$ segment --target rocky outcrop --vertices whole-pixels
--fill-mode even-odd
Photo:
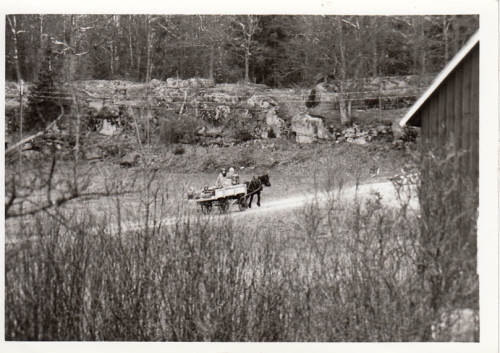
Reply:
[[[275,137],[279,138],[281,136],[282,130],[285,126],[285,123],[283,119],[279,118],[276,112],[276,110],[273,106],[266,114],[266,122],[267,128],[268,126],[267,132],[264,132],[267,137],[271,130],[274,133]]]
[[[253,96],[247,100],[247,105],[250,109],[251,108],[270,109],[277,106],[278,104],[274,99],[268,96],[260,95],[255,95]]]
[[[192,78],[185,80],[173,78],[167,78],[166,83],[168,88],[186,88],[190,87],[191,88],[214,87],[214,82],[213,80],[198,78]]]
[[[318,139],[322,139],[324,140],[332,138],[324,126],[321,118],[316,118],[306,114],[298,114],[292,118],[292,123],[291,127],[292,131],[296,134],[296,141],[299,143],[312,143]]]

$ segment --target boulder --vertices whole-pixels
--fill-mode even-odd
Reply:
[[[216,110],[215,120],[224,119],[226,119],[230,113],[231,111],[231,110],[228,106],[224,105],[220,105],[216,107],[215,112]]]
[[[306,114],[296,114],[292,119],[292,131],[296,133],[296,141],[299,143],[310,143],[318,139],[330,139],[330,136],[323,124],[322,119],[312,117]]]
[[[360,137],[353,139],[351,138],[346,141],[349,142],[353,144],[360,145],[366,145],[367,143],[367,141],[365,137],[363,136],[364,137]]]
[[[285,124],[284,120],[278,117],[277,112],[276,114],[276,110],[273,106],[273,108],[269,110],[266,114],[266,123],[268,127],[268,132],[271,128],[278,139],[281,135],[281,132]]]
[[[160,80],[156,79],[152,79],[150,82],[150,83],[152,87],[156,87],[160,85],[162,82]]]
[[[222,128],[213,128],[201,127],[196,133],[196,135],[200,136],[211,137],[217,137],[221,136],[222,132]]]
[[[98,134],[101,134],[107,136],[112,136],[118,133],[118,127],[114,124],[113,124],[107,119],[103,119],[102,123],[102,127]]]
[[[102,157],[102,151],[98,149],[95,149],[87,151],[84,152],[84,156],[86,160],[92,160],[101,159]]]
[[[27,151],[23,151],[22,154],[26,159],[33,160],[39,160],[41,157],[42,159],[42,154],[40,152],[33,150],[25,150]]]
[[[388,126],[382,125],[380,125],[376,127],[377,132],[381,134],[387,134]]]
[[[213,80],[196,78],[192,78],[185,80],[183,80],[175,78],[167,78],[166,83],[168,88],[186,88],[190,87],[191,88],[210,87],[214,87],[214,83]]]
[[[141,156],[139,152],[134,151],[127,154],[121,159],[120,164],[128,167],[134,166],[138,161],[139,159],[140,161]]]
[[[278,105],[276,101],[270,97],[266,96],[259,95],[255,95],[253,96],[247,100],[247,106],[251,108],[253,108],[270,109]]]

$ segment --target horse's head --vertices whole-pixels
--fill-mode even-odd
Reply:
[[[269,175],[267,174],[260,176],[259,178],[262,184],[268,187],[271,187],[271,184],[269,179]]]

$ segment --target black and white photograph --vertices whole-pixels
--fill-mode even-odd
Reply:
[[[498,352],[498,3],[484,0],[474,7],[447,0],[449,11],[412,8],[396,11],[359,7],[342,11],[338,1],[318,1],[294,11],[249,7],[190,7],[186,12],[159,2],[151,8],[113,6],[78,9],[36,6],[4,8],[4,148],[3,159],[4,196],[2,345],[9,352],[47,350],[51,342],[73,342],[66,349],[108,351],[118,346],[95,346],[85,342],[155,343],[154,350],[225,352],[241,351],[367,349],[374,351],[427,350]],[[148,346],[123,346],[124,351],[144,351]],[[171,346],[176,342],[208,344],[201,346]]]

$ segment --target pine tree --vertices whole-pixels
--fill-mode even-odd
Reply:
[[[47,44],[44,57],[39,69],[38,77],[38,81],[35,83],[30,91],[28,99],[28,112],[25,119],[24,124],[28,130],[44,128],[60,114],[60,108],[57,102],[57,89],[54,84],[54,74],[51,67],[51,62],[53,54],[49,44]]]

